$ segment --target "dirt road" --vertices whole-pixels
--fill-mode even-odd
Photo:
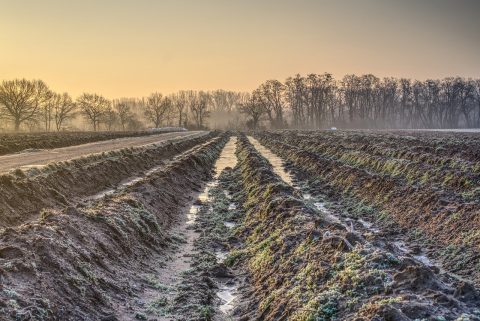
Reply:
[[[0,158],[0,173],[9,171],[13,169],[41,166],[53,162],[57,162],[64,161],[90,154],[105,152],[128,147],[136,147],[160,142],[168,140],[176,140],[182,138],[200,136],[207,134],[209,132],[201,131],[194,131],[192,132],[175,132],[143,137],[133,137],[116,139],[85,144],[55,149],[31,151],[2,156]]]

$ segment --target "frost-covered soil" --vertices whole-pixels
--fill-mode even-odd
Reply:
[[[144,172],[124,180],[115,188],[101,190],[93,197],[74,200],[65,205],[45,206],[40,216],[25,223],[6,228],[0,235],[0,320],[297,320],[313,321],[322,320],[480,320],[480,295],[478,285],[477,193],[479,166],[477,136],[410,134],[350,132],[287,132],[212,135],[183,145]]]

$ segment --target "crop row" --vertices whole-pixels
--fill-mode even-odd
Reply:
[[[290,135],[283,137],[276,135],[270,137],[326,157],[330,157],[343,163],[383,175],[388,175],[398,179],[402,179],[406,183],[413,185],[436,184],[437,188],[450,189],[469,201],[477,200],[476,194],[480,194],[478,187],[480,183],[480,162],[472,162],[456,158],[411,152],[409,148],[397,148],[393,151],[385,148],[382,142],[376,143],[366,139],[373,135],[365,137],[361,143],[352,144],[350,136],[343,137],[327,135],[315,138]]]
[[[315,151],[307,150],[269,138],[268,134],[259,135],[260,141],[268,147],[277,151],[285,159],[291,162],[294,167],[304,172],[310,177],[321,181],[344,197],[355,199],[358,204],[365,204],[377,209],[378,217],[386,221],[396,224],[426,238],[438,247],[438,254],[444,259],[446,264],[452,271],[469,276],[478,282],[480,278],[480,258],[477,250],[480,245],[480,205],[476,202],[466,202],[463,197],[459,197],[448,191],[428,184],[418,185],[405,183],[389,175],[372,172],[358,166],[354,166],[324,154],[324,150]]]
[[[295,138],[318,143],[324,140],[335,140],[353,149],[361,149],[371,150],[385,156],[395,157],[400,153],[412,159],[419,157],[431,158],[442,157],[457,159],[461,159],[465,161],[476,162],[480,161],[480,135],[469,133],[408,132],[402,131],[393,132],[345,131],[281,131],[275,133],[283,139]]]
[[[30,169],[26,171],[17,170],[9,174],[0,175],[0,227],[11,226],[23,222],[36,215],[44,208],[59,206],[67,206],[79,198],[93,195],[108,188],[119,184],[122,180],[161,164],[173,156],[204,142],[218,134],[212,133],[205,136],[194,138],[187,138],[173,143],[165,142],[159,145],[152,145],[144,147],[126,148],[101,154],[96,154],[60,163],[53,163],[40,169]]]
[[[471,285],[455,281],[451,283],[434,271],[421,263],[392,253],[367,241],[363,236],[331,221],[305,203],[291,186],[286,185],[274,172],[270,165],[243,136],[238,143],[239,177],[243,187],[243,207],[245,214],[237,233],[243,240],[243,246],[230,254],[228,261],[241,269],[248,269],[250,288],[244,299],[250,303],[241,310],[243,319],[262,320],[368,320],[376,319],[397,320],[421,319],[428,316],[454,320],[464,312],[472,313],[479,297]]]
[[[70,207],[65,209],[44,211],[42,219],[0,232],[0,270],[2,278],[2,290],[0,294],[0,320],[115,320],[119,312],[118,306],[125,306],[125,302],[133,302],[139,289],[151,285],[149,275],[165,258],[166,245],[176,246],[177,238],[169,233],[169,227],[178,217],[190,201],[190,194],[201,187],[203,181],[210,177],[213,165],[226,141],[225,137],[220,137],[182,154],[150,176],[119,192],[85,206]]]

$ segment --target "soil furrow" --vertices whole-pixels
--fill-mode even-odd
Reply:
[[[271,139],[266,134],[259,138],[261,142],[274,149],[294,166],[300,169],[313,179],[317,179],[330,189],[331,193],[353,198],[357,204],[357,212],[362,212],[362,207],[371,208],[377,215],[376,220],[394,223],[405,229],[431,247],[432,251],[442,262],[446,269],[454,273],[464,275],[478,284],[480,261],[477,249],[480,241],[480,236],[477,232],[480,227],[479,207],[477,203],[463,201],[443,190],[429,186],[419,187],[405,185],[391,177],[368,172],[362,169],[350,166],[316,153],[306,151],[300,148]]]
[[[253,147],[244,137],[239,142],[239,168],[242,184],[244,219],[237,229],[237,234],[244,244],[229,256],[235,267],[248,273],[250,286],[246,288],[234,314],[241,320],[410,320],[426,318],[452,320],[463,318],[478,319],[478,293],[472,285],[443,274],[417,260],[391,250],[380,242],[367,239],[367,234],[333,220],[325,212],[326,206],[312,206],[302,198],[294,188],[284,183],[274,172],[272,167]]]
[[[210,177],[213,165],[226,141],[224,136],[178,157],[159,171],[119,192],[87,205],[71,206],[64,210],[46,211],[40,220],[2,231],[0,235],[0,271],[2,290],[0,297],[1,320],[111,320],[141,318],[145,305],[139,299],[145,288],[157,288],[154,276],[159,267],[166,266],[168,253],[182,242],[180,237],[170,232],[170,228],[177,222],[183,219],[183,214],[192,201],[192,194],[201,189],[204,181]]]
[[[473,281],[478,281],[478,222],[476,201],[468,202],[459,192],[475,190],[449,183],[442,187],[441,180],[454,172],[460,179],[476,177],[467,173],[476,168],[472,160],[475,156],[459,150],[438,152],[436,160],[414,159],[422,151],[433,154],[443,140],[431,141],[421,134],[412,138],[398,134],[326,133],[325,132],[256,132],[252,136],[212,133],[207,136],[163,145],[95,156],[35,172],[14,174],[0,183],[7,192],[12,187],[26,194],[30,185],[37,189],[41,198],[35,210],[43,208],[39,217],[23,224],[8,226],[0,231],[0,320],[68,320],[231,321],[235,320],[292,321],[381,321],[480,321],[480,292]],[[441,169],[436,177],[419,184],[421,169]],[[400,144],[399,152],[369,145],[366,140],[381,142],[387,138],[393,140],[384,144],[387,149]],[[30,204],[11,204],[12,213],[19,213]],[[396,174],[386,171],[390,163],[397,170],[407,171]],[[458,136],[452,135],[444,144],[453,144]],[[99,175],[100,184],[96,186],[94,175]],[[51,189],[40,190],[41,182]],[[407,151],[410,141],[416,144]],[[473,144],[474,138],[464,144]]]
[[[9,174],[0,175],[0,227],[14,226],[36,218],[41,214],[42,210],[65,207],[77,203],[79,199],[94,195],[122,184],[124,180],[136,175],[144,175],[145,172],[165,163],[168,159],[185,151],[216,136],[218,133],[211,133],[205,136],[183,139],[173,142],[163,142],[157,145],[151,145],[144,147],[122,149],[103,154],[92,155],[61,163],[54,163],[40,170],[32,169],[26,172],[19,170]]]

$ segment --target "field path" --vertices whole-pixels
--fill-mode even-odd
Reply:
[[[97,142],[54,149],[30,151],[0,156],[0,173],[9,171],[18,168],[24,168],[40,166],[53,162],[58,162],[72,159],[91,154],[100,153],[130,147],[137,147],[145,145],[153,144],[169,140],[175,140],[188,137],[191,138],[206,135],[208,131],[194,131],[190,132],[177,132],[148,136],[122,138]]]

